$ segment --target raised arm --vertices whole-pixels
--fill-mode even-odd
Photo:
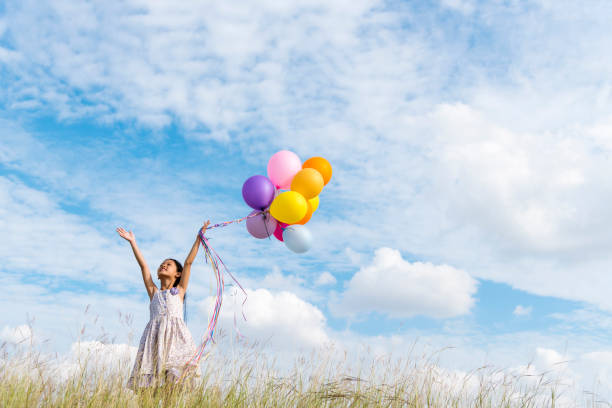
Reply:
[[[117,228],[116,230],[120,236],[129,242],[133,251],[135,257],[141,269],[143,279],[145,287],[150,298],[152,298],[156,287],[151,277],[150,271],[136,243],[135,237],[132,231],[127,231],[122,228]]]
[[[200,230],[197,235],[194,243],[183,265],[183,270],[180,281],[179,286],[182,291],[182,295],[186,292],[188,285],[190,274],[191,266],[197,254],[200,244],[199,233],[201,230],[204,234],[211,221],[207,221]]]

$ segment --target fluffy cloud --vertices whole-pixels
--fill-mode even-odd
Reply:
[[[293,77],[280,82],[271,78],[282,78],[288,68],[300,71],[304,65],[304,76],[311,69],[317,69],[310,59],[330,47],[334,49],[354,45],[353,31],[373,4],[368,1],[327,3],[295,3],[281,8],[269,1],[255,5],[246,2],[233,6],[214,3],[187,2],[178,7],[172,2],[147,3],[135,0],[119,5],[102,3],[80,6],[57,4],[28,10],[28,4],[16,3],[7,22],[8,32],[19,34],[18,26],[34,19],[39,27],[51,24],[54,19],[79,21],[68,28],[51,33],[43,29],[15,37],[11,45],[17,49],[18,56],[35,62],[31,69],[13,69],[17,82],[6,94],[14,105],[34,99],[39,107],[54,103],[63,118],[94,114],[107,121],[137,117],[139,122],[154,127],[168,125],[176,113],[185,125],[197,131],[203,122],[209,129],[208,138],[224,140],[229,137],[228,130],[251,117],[250,111],[259,110],[258,106],[275,106],[284,111],[284,85],[293,83]],[[74,98],[73,88],[83,89],[82,97]],[[52,71],[39,71],[42,66],[53,66]],[[81,103],[86,101],[91,105],[84,110]],[[39,76],[43,72],[48,72],[44,79]],[[294,60],[296,67],[288,67]]]
[[[596,387],[593,393],[608,400],[612,400],[612,350],[590,351],[581,356],[581,359],[577,362],[584,374],[584,380],[588,381]]]
[[[428,235],[437,230],[438,238],[436,245],[432,243],[433,233],[422,242],[430,247],[417,249],[436,257],[440,256],[455,265],[466,268],[476,276],[505,282],[533,293],[558,296],[594,302],[609,308],[609,297],[585,281],[580,271],[588,271],[589,279],[607,279],[608,260],[604,243],[612,239],[607,223],[612,214],[605,204],[612,196],[612,191],[602,179],[608,165],[607,148],[596,139],[575,137],[564,132],[533,133],[513,130],[489,119],[480,111],[462,104],[440,105],[432,117],[432,130],[435,136],[430,140],[433,162],[431,183],[421,198],[442,215],[447,232],[442,234],[442,225],[431,228]],[[418,215],[432,220],[434,215],[423,206],[414,208]],[[474,242],[480,243],[477,251],[470,250]]]
[[[0,334],[0,341],[9,343],[14,344],[18,344],[31,345],[35,340],[34,335],[30,326],[26,325],[20,325],[16,327],[5,326]]]
[[[231,306],[233,299],[226,295],[221,313],[219,324],[229,330],[233,330],[235,318],[239,329],[249,343],[259,342],[265,344],[272,343],[277,349],[286,350],[297,350],[301,348],[309,349],[322,346],[330,340],[326,331],[326,319],[321,311],[313,305],[301,299],[293,293],[285,291],[274,292],[264,289],[247,290],[247,301],[244,309],[246,321],[241,318],[241,301],[235,301]],[[204,316],[208,316],[214,305],[214,299],[209,298],[201,303],[200,310]]]
[[[126,379],[131,371],[138,348],[124,344],[108,344],[97,341],[83,341],[72,343],[69,351],[59,354],[49,355],[36,350],[17,356],[13,356],[4,362],[3,368],[7,373],[11,372],[17,375],[25,375],[35,379],[45,378],[49,382],[56,384],[69,380],[86,372],[84,382],[106,379]]]
[[[99,341],[80,341],[72,344],[69,356],[69,360],[75,362],[85,363],[93,369],[105,371],[122,370],[130,370],[136,357],[137,347],[121,343],[103,343]]]
[[[514,310],[513,313],[516,316],[527,316],[531,315],[532,309],[531,305],[526,307],[521,305],[517,305]]]
[[[429,263],[405,261],[398,250],[382,248],[377,250],[371,264],[361,268],[348,282],[340,300],[331,304],[332,311],[339,315],[352,315],[374,311],[394,317],[410,317],[416,315],[425,315],[439,318],[452,317],[468,313],[475,302],[473,295],[477,289],[477,282],[465,272],[446,265],[434,265]]]
[[[133,282],[139,277],[133,274],[126,277],[123,272],[124,258],[121,254],[120,242],[114,242],[87,223],[87,220],[63,210],[58,204],[57,199],[43,191],[29,187],[13,179],[0,176],[0,227],[3,232],[0,242],[0,256],[4,261],[4,268],[16,271],[32,271],[36,273],[67,277],[79,281],[111,281],[113,277]]]
[[[332,285],[336,283],[337,281],[335,277],[330,273],[326,271],[325,271],[318,276],[315,282],[315,285],[320,286]]]

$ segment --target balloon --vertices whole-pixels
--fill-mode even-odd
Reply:
[[[302,168],[312,168],[317,170],[322,176],[324,180],[324,185],[327,185],[330,180],[332,176],[332,168],[330,163],[325,159],[321,157],[312,157],[307,160],[303,163]]]
[[[319,196],[317,196],[315,197],[308,200],[308,201],[311,205],[314,213],[318,208],[319,204]]]
[[[307,200],[307,205],[308,207],[306,215],[296,224],[300,224],[303,225],[305,224],[310,220],[314,211],[312,205],[311,205],[309,200]]]
[[[293,224],[298,222],[306,215],[308,208],[307,201],[300,193],[293,191],[287,191],[281,193],[275,198],[270,207],[270,214],[277,220],[289,224]]]
[[[249,206],[257,210],[262,210],[268,207],[274,199],[276,190],[273,184],[267,177],[260,175],[256,175],[249,178],[243,183],[242,194],[245,201]]]
[[[248,218],[246,222],[246,226],[249,233],[254,237],[260,239],[267,238],[273,234],[277,226],[277,221],[267,213],[263,213],[253,217]],[[250,214],[251,215],[261,212],[257,210],[253,210]]]
[[[286,228],[289,224],[278,222],[276,228],[274,232],[274,236],[280,241],[283,242],[283,238],[282,235],[284,228]]]
[[[302,169],[301,162],[298,156],[294,153],[289,151],[284,150],[276,153],[271,157],[268,163],[267,168],[268,177],[274,185],[280,188],[287,189],[290,187],[294,175]]]
[[[303,253],[309,250],[312,245],[312,236],[310,232],[306,226],[302,225],[289,225],[283,232],[283,237],[285,245],[292,251],[298,253]]]
[[[306,168],[299,171],[294,177],[291,183],[291,190],[300,193],[307,199],[311,199],[317,196],[323,188],[324,184],[323,178],[319,172],[312,168]]]

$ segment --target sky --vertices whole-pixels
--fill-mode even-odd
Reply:
[[[243,223],[209,231],[212,245],[249,293],[243,310],[241,294],[229,286],[219,325],[231,334],[235,315],[247,315],[235,323],[248,340],[265,342],[272,353],[294,353],[331,343],[355,353],[401,353],[416,341],[434,349],[452,347],[439,364],[466,372],[483,363],[515,368],[532,362],[540,372],[563,365],[563,375],[579,389],[612,400],[612,318],[611,229],[612,67],[609,2],[444,0],[428,2],[358,0],[277,2],[147,1],[7,1],[0,3],[0,280],[5,287],[0,302],[0,339],[15,343],[31,321],[36,341],[64,354],[81,338],[119,347],[136,344],[148,318],[148,298],[128,244],[114,232],[118,225],[133,231],[150,267],[169,257],[184,260],[203,221],[220,222],[244,217],[251,211],[241,197],[242,184],[250,175],[265,174],[268,160],[278,150],[292,150],[303,160],[322,155],[333,165],[333,178],[320,195],[321,205],[307,226],[315,237],[311,251],[298,256],[276,240],[257,240],[249,235]],[[215,290],[212,274],[200,253],[192,272],[187,303],[187,324],[197,340],[204,334]]]

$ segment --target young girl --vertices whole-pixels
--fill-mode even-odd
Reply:
[[[145,286],[150,299],[150,319],[141,338],[134,366],[127,387],[134,390],[141,387],[160,386],[166,383],[176,383],[182,375],[186,365],[196,352],[196,346],[183,318],[183,304],[189,280],[191,266],[196,256],[200,244],[198,235],[183,266],[177,261],[171,258],[164,260],[157,270],[157,276],[160,281],[161,290],[154,284],[148,267],[136,243],[134,234],[117,227],[118,234],[129,242],[141,270]],[[201,378],[200,370],[198,365],[189,365],[184,376],[193,384]],[[204,233],[210,223],[208,220],[200,230]]]

